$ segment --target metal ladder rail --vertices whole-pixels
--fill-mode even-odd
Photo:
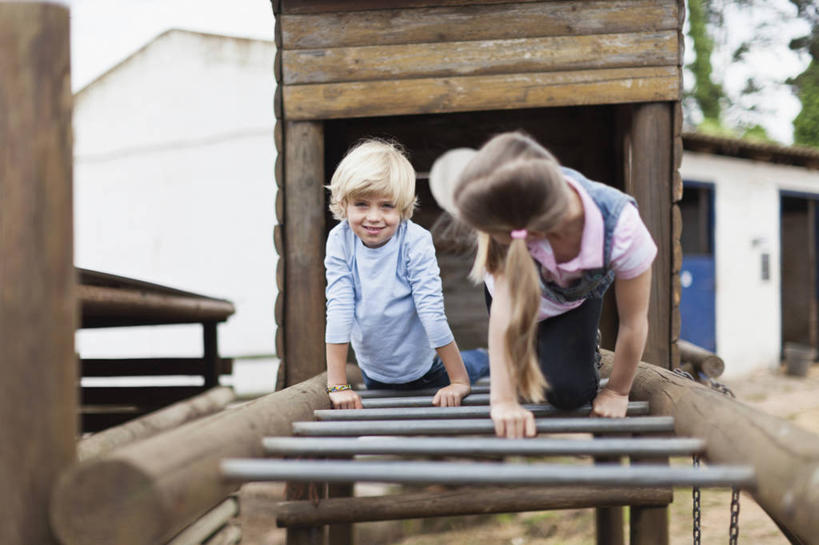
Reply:
[[[569,506],[658,505],[671,503],[670,486],[722,486],[753,487],[754,471],[744,467],[724,466],[696,469],[643,464],[632,466],[602,465],[577,467],[564,464],[539,464],[362,461],[349,458],[366,454],[457,456],[527,456],[586,455],[610,457],[628,456],[641,459],[703,452],[703,441],[685,438],[648,438],[572,440],[542,438],[514,440],[460,436],[495,433],[485,405],[450,408],[430,408],[431,397],[423,408],[414,406],[418,401],[409,397],[386,399],[387,408],[352,411],[316,411],[316,417],[334,420],[293,423],[294,438],[265,438],[265,448],[268,454],[348,458],[344,460],[225,460],[221,468],[228,479],[342,483],[363,482],[432,483],[469,486],[462,491],[451,492],[460,498],[459,509],[449,510],[452,515],[487,511],[485,497],[500,499],[495,512],[558,508]],[[428,516],[411,505],[431,499],[419,494],[405,498],[404,504],[371,498],[325,498],[317,508],[305,509],[304,502],[287,502],[279,516],[279,524],[289,526]],[[588,413],[587,408],[573,412],[575,419],[546,405],[533,407],[538,415],[559,415],[536,419],[538,433],[610,433],[639,434],[673,433],[673,418],[648,416],[607,419],[576,418]],[[645,414],[648,406],[633,403],[632,413]],[[354,413],[391,420],[358,420]],[[435,515],[447,514],[436,507]],[[509,483],[520,485],[510,491]],[[574,503],[566,498],[574,493]],[[418,434],[437,437],[411,437]],[[371,437],[381,435],[402,437]]]

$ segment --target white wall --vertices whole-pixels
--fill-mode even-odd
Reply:
[[[793,167],[686,151],[681,168],[683,179],[714,183],[715,196],[716,324],[717,353],[726,361],[725,376],[740,375],[762,367],[774,367],[779,364],[781,342],[780,249],[780,208],[779,191],[783,189],[819,193],[819,172]],[[770,280],[761,280],[761,254],[770,253]]]
[[[237,312],[219,328],[220,353],[232,357],[274,354],[275,259],[272,235],[275,218],[273,75],[274,45],[270,43],[173,31],[164,35],[77,95],[75,107],[75,261],[78,266],[146,280],[233,301]],[[168,355],[177,356],[202,354],[201,327],[190,325],[80,331],[77,346],[84,357]]]

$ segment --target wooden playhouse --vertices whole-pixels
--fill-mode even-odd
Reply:
[[[659,249],[653,272],[649,339],[644,359],[668,369],[678,366],[680,237],[681,225],[678,203],[683,193],[678,169],[682,156],[680,99],[684,3],[677,0],[562,1],[439,0],[399,0],[387,3],[370,0],[273,0],[276,17],[276,134],[277,227],[275,237],[278,255],[277,352],[283,360],[283,382],[290,386],[323,370],[324,294],[323,254],[326,234],[335,223],[327,211],[324,186],[347,149],[363,136],[394,138],[406,147],[419,177],[417,189],[421,204],[413,220],[429,229],[441,212],[430,195],[425,176],[434,160],[446,150],[462,146],[478,147],[497,132],[522,129],[551,149],[564,164],[633,195]],[[484,344],[487,318],[480,289],[468,285],[466,278],[471,256],[450,253],[438,247],[447,311],[458,344],[464,349]],[[613,347],[617,319],[612,295],[603,315],[603,346]]]

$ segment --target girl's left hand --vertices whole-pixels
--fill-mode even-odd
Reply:
[[[606,388],[599,391],[597,396],[592,403],[592,407],[591,416],[595,417],[616,418],[625,417],[628,406],[628,395],[622,395]]]
[[[453,383],[438,390],[433,399],[433,405],[442,407],[453,406],[459,406],[463,398],[471,392],[471,388],[469,384]]]

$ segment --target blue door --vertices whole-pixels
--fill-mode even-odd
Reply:
[[[680,307],[681,321],[681,338],[712,352],[716,352],[715,325],[715,261],[713,255],[690,255],[684,257],[680,276],[682,287]]]

